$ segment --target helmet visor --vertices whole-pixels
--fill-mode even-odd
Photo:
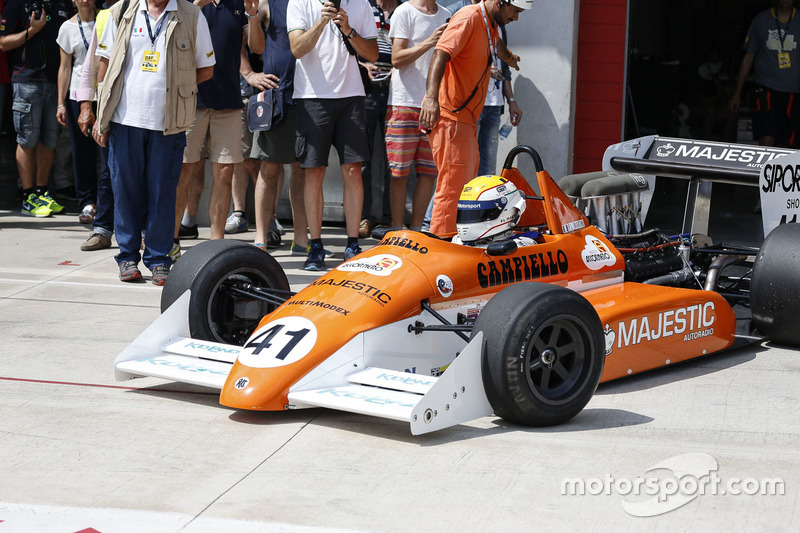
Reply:
[[[505,198],[487,201],[458,201],[457,224],[467,224],[483,222],[499,218],[504,206],[501,200],[505,200]]]

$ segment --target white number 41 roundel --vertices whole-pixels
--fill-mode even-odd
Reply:
[[[261,368],[276,367],[292,364],[306,356],[315,345],[317,338],[317,330],[311,321],[302,317],[283,317],[268,323],[257,330],[246,343],[238,357],[239,362],[249,367]]]

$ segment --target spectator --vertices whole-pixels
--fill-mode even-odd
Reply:
[[[384,171],[382,206],[382,219],[388,220],[391,215],[388,186],[390,181],[387,156],[383,150],[375,151],[374,140],[376,132],[380,135],[381,145],[385,143],[385,131],[386,117],[392,68],[392,44],[389,36],[392,15],[399,4],[398,0],[369,0],[377,28],[377,41],[379,49],[378,59],[374,63],[362,60],[360,62],[367,72],[370,82],[365,101],[367,138],[371,160],[362,163],[362,181],[364,192],[361,222],[359,228],[359,238],[369,237],[378,220],[372,213],[373,204],[372,161],[380,154],[379,165]]]
[[[10,71],[9,71],[6,53],[0,49],[0,134],[4,133],[4,122],[6,95],[11,82]],[[0,15],[2,15],[5,3],[5,0],[0,0]]]
[[[16,160],[22,189],[21,214],[44,218],[54,213],[60,213],[64,208],[53,199],[48,190],[48,184],[58,137],[57,108],[57,80],[59,64],[59,48],[56,43],[59,29],[67,17],[67,9],[62,0],[51,0],[45,9],[42,3],[34,0],[7,0],[3,10],[0,32],[0,50],[15,52],[12,61],[13,113],[17,136]]]
[[[419,129],[420,110],[426,87],[426,78],[434,48],[446,27],[451,13],[433,0],[410,0],[397,9],[390,33],[393,48],[392,61],[397,70],[392,79],[386,137],[387,151],[392,178],[390,187],[392,226],[399,227],[404,224],[407,182],[411,167],[415,167],[418,181],[413,195],[411,229],[421,229],[425,208],[431,196],[437,175],[437,169],[432,156],[430,143],[427,135]]]
[[[754,66],[756,83],[753,110],[753,134],[762,146],[796,147],[798,143],[796,137],[799,125],[800,110],[791,108],[800,105],[796,102],[800,87],[800,18],[795,16],[794,0],[775,0],[773,8],[763,11],[754,18],[748,30],[744,46],[745,54],[742,60],[734,93],[730,101],[730,110],[737,114],[741,101],[741,95],[747,77]]]
[[[72,154],[74,184],[81,210],[78,221],[83,224],[92,224],[96,213],[98,178],[97,173],[97,144],[89,137],[82,134],[77,121],[80,111],[80,105],[75,96],[80,83],[80,76],[95,26],[95,8],[93,0],[74,0],[78,13],[61,25],[57,38],[61,57],[58,75],[58,96],[57,117],[59,124],[68,128]]]
[[[256,131],[253,136],[251,157],[260,161],[255,188],[255,205],[256,227],[255,245],[265,250],[279,246],[281,242],[280,231],[272,226],[280,190],[279,186],[284,164],[292,164],[290,191],[295,229],[295,239],[290,247],[293,254],[296,246],[300,246],[303,256],[307,246],[306,228],[307,224],[303,199],[304,174],[295,156],[296,108],[292,95],[296,63],[291,51],[286,27],[288,0],[262,0],[259,6],[260,22],[266,29],[266,43],[262,57],[262,72],[246,72],[248,82],[259,90],[276,89],[282,98],[283,118],[268,131]]]
[[[490,0],[477,5],[466,6],[454,15],[436,47],[429,71],[425,96],[420,115],[420,126],[431,131],[430,137],[435,163],[440,171],[436,187],[430,231],[437,234],[450,234],[456,231],[456,204],[464,184],[476,176],[478,171],[477,122],[483,107],[491,73],[491,66],[495,57],[518,69],[518,59],[498,37],[498,24],[506,24],[517,19],[522,11],[531,7],[532,0]]]
[[[95,122],[95,103],[99,58],[96,54],[98,39],[98,35],[102,34],[109,16],[109,9],[103,9],[96,14],[94,27],[81,73],[79,86],[76,90],[75,97],[80,106],[80,113],[77,120],[82,134],[87,137],[91,137],[91,129]],[[97,183],[97,197],[96,212],[93,222],[93,230],[89,237],[81,246],[81,251],[92,251],[110,248],[114,225],[114,200],[108,164],[108,147],[99,146],[99,151],[101,158],[100,172]],[[113,5],[118,0],[110,0],[105,5]]]
[[[255,74],[263,71],[260,54],[255,54],[249,51],[243,45],[240,61],[240,94],[243,102],[242,115],[242,131],[241,146],[243,162],[235,165],[232,183],[232,198],[233,210],[226,220],[225,227],[225,234],[233,234],[248,231],[249,223],[246,213],[246,205],[248,186],[251,181],[255,187],[260,163],[257,159],[251,157],[253,134],[249,129],[247,118],[247,107],[250,97],[258,92],[257,88],[248,81]],[[259,21],[263,11],[259,6]]]
[[[231,200],[231,188],[234,164],[242,162],[241,145],[241,113],[242,103],[240,95],[239,72],[242,44],[246,41],[250,49],[258,53],[264,49],[264,33],[257,27],[251,28],[249,22],[258,15],[258,0],[195,0],[194,4],[200,7],[208,25],[217,62],[213,77],[199,86],[194,122],[186,132],[186,148],[178,187],[175,217],[175,244],[178,244],[181,221],[186,206],[189,181],[197,166],[203,167],[201,152],[204,146],[211,160],[211,168],[213,179],[209,200],[210,235],[212,239],[224,238],[225,223]],[[205,178],[202,172],[199,179]],[[196,222],[194,226],[196,238]]]
[[[138,267],[142,229],[147,233],[143,262],[151,271],[153,284],[164,285],[172,261],[168,256],[173,244],[176,192],[185,140],[185,130],[191,125],[196,107],[197,84],[211,78],[215,59],[207,23],[197,7],[184,1],[170,0],[130,0],[113,6],[96,53],[101,56],[97,79],[101,83],[98,98],[98,118],[93,134],[102,147],[108,143],[111,177],[115,200],[115,231],[120,250],[116,257],[122,282],[142,279]]]
[[[310,248],[303,268],[307,270],[325,269],[324,252],[321,236],[322,216],[324,203],[322,186],[331,145],[337,148],[344,184],[344,210],[348,238],[344,256],[346,261],[360,252],[358,237],[363,200],[363,187],[361,179],[361,163],[370,157],[365,131],[365,93],[355,54],[369,61],[376,61],[378,57],[375,23],[367,0],[344,0],[338,10],[331,1],[321,4],[316,0],[293,0],[287,8],[287,26],[292,53],[297,59],[293,97],[297,105],[297,142],[296,153],[305,171],[305,203],[310,233]]]

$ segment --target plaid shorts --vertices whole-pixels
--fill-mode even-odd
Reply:
[[[389,106],[386,118],[386,148],[390,171],[393,178],[406,178],[411,170],[412,165],[416,164],[416,172],[418,176],[431,176],[435,178],[438,173],[433,157],[428,136],[420,130],[419,123],[420,108],[411,107]]]

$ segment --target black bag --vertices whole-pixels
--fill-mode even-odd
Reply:
[[[281,88],[277,89],[268,89],[250,97],[247,110],[248,126],[251,132],[266,131],[270,129],[282,120],[283,116],[283,94]]]

